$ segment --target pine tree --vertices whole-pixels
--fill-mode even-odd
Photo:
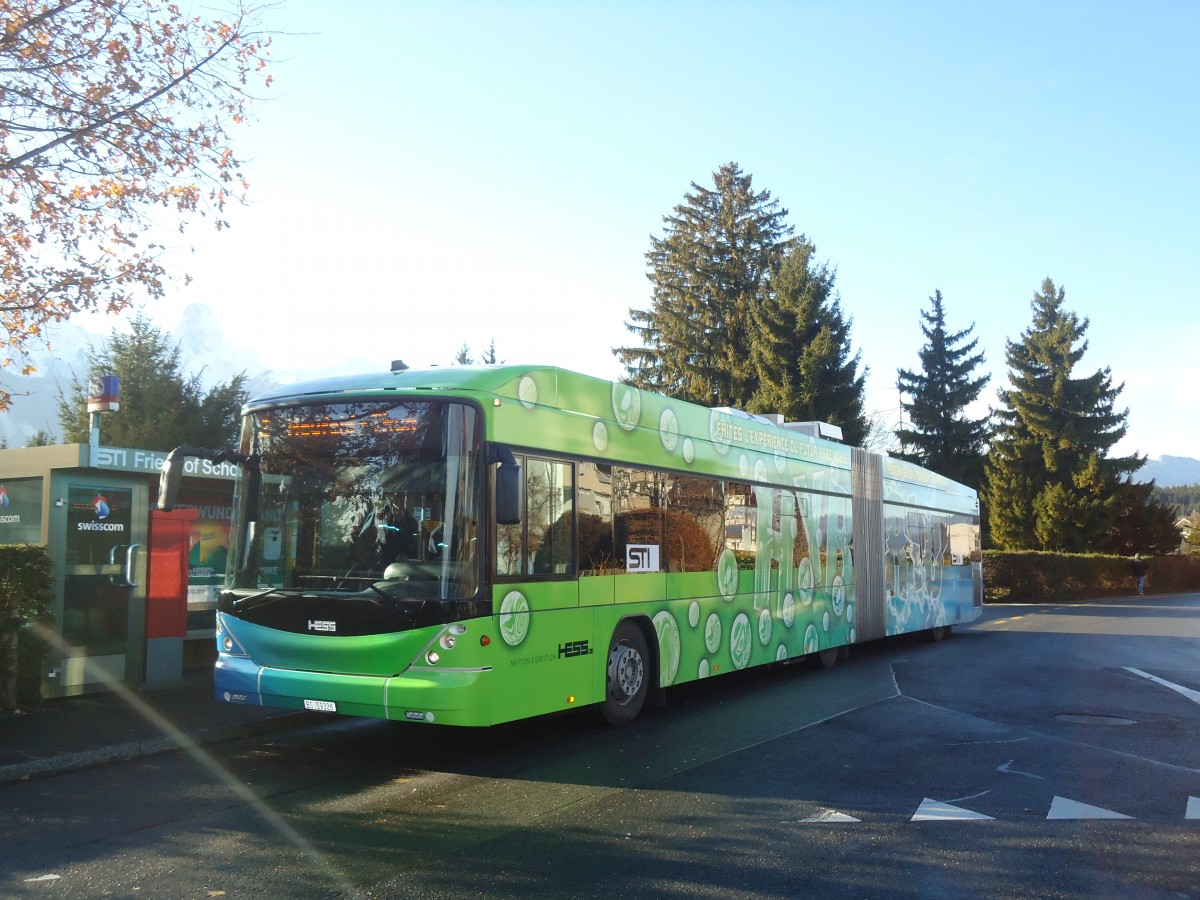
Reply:
[[[944,302],[939,290],[930,299],[930,309],[921,313],[924,323],[920,326],[927,342],[919,352],[921,367],[919,373],[899,368],[897,384],[901,394],[901,408],[908,418],[908,426],[901,425],[895,432],[901,446],[900,456],[976,489],[983,484],[983,464],[989,432],[989,418],[970,419],[965,409],[978,398],[989,379],[988,375],[974,376],[975,371],[984,363],[984,354],[975,352],[979,340],[970,337],[975,325],[952,334],[947,330]]]
[[[870,427],[864,410],[866,370],[859,374],[860,353],[851,356],[850,323],[843,315],[834,287],[835,274],[827,265],[814,263],[815,246],[802,235],[793,243],[772,283],[773,296],[754,305],[751,315],[750,358],[758,385],[746,409],[753,412],[782,414],[788,421],[822,421],[841,426],[846,444],[861,445]]]
[[[1124,506],[1116,523],[1113,539],[1104,549],[1123,556],[1130,556],[1137,552],[1146,555],[1162,555],[1178,552],[1185,537],[1178,523],[1180,517],[1174,506],[1160,501],[1154,483],[1145,483],[1134,483],[1129,486],[1128,502]]]
[[[653,291],[649,310],[630,309],[627,328],[641,340],[642,346],[614,350],[626,368],[628,380],[635,385],[708,406],[747,406],[755,387],[748,354],[752,307],[770,295],[770,282],[792,242],[792,228],[783,222],[788,212],[766,191],[754,192],[751,178],[731,161],[713,175],[715,190],[706,189],[693,182],[684,200],[665,221],[664,237],[651,237],[651,248],[646,254]]]
[[[66,442],[88,442],[90,425],[86,408],[87,388],[92,378],[113,374],[120,379],[120,410],[103,415],[102,435],[105,445],[165,451],[184,444],[206,447],[229,446],[236,441],[240,409],[247,398],[244,373],[205,392],[198,375],[184,376],[179,347],[141,315],[133,320],[129,334],[112,333],[106,345],[89,353],[89,377],[86,382],[76,378],[59,398],[59,417]]]
[[[1088,347],[1084,337],[1089,323],[1063,307],[1065,293],[1047,278],[1033,300],[1033,324],[1023,333],[1021,341],[1006,343],[1006,356],[1012,388],[999,391],[1002,407],[996,412],[998,427],[986,465],[989,518],[993,543],[1002,549],[1031,549],[1084,552],[1102,549],[1113,540],[1116,523],[1124,507],[1131,499],[1129,476],[1145,462],[1140,456],[1110,457],[1108,453],[1125,434],[1127,412],[1114,409],[1122,386],[1114,386],[1108,367],[1084,377],[1072,376]]]

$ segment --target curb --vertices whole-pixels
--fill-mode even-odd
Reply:
[[[131,742],[0,767],[0,784],[4,784],[89,768],[112,762],[134,759],[206,745],[211,745],[300,727],[313,721],[311,713],[294,713],[276,716],[257,722],[238,725],[209,727],[178,735]]]

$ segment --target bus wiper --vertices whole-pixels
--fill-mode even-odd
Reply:
[[[392,595],[383,590],[373,583],[369,583],[368,587],[384,601],[369,597],[341,594],[336,595],[337,599],[367,602],[380,607],[394,611],[401,610],[405,608],[401,598]]]
[[[232,602],[231,608],[236,611],[246,611],[275,602],[285,596],[292,596],[303,593],[292,589],[271,587],[264,590],[236,600]]]

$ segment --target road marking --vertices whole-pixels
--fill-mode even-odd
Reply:
[[[990,745],[1012,743],[1028,742],[1030,739],[1026,737],[1008,739],[997,739],[951,742],[945,746],[963,746]]]
[[[1046,818],[1059,820],[1076,819],[1132,819],[1133,817],[1118,813],[1114,811],[1072,800],[1056,795],[1053,799],[1051,806]]]
[[[834,810],[825,810],[818,814],[798,820],[797,824],[834,823],[858,823],[862,820]]]
[[[1085,748],[1116,757],[1128,759],[1147,764],[1154,767],[1193,774],[1200,774],[1200,768],[1179,765],[1148,757],[1104,747],[1075,739],[1067,739],[1060,736],[1023,727],[1013,726],[1012,730],[1020,730],[1047,741]],[[902,694],[906,700],[958,716],[962,718],[984,722],[990,725],[997,723],[982,717]]]
[[[993,817],[947,803],[925,798],[910,821],[958,821],[981,820],[993,820]]]
[[[1019,775],[1040,780],[1046,779],[1042,776],[1010,768],[1015,760],[1010,760],[1005,763],[997,767],[997,771],[1007,774]]]
[[[958,804],[984,796],[992,792],[989,789],[967,796],[955,798],[949,801],[944,801],[949,803]]]
[[[1200,703],[1200,692],[1173,683],[1132,667],[1125,667],[1127,671],[1147,679],[1153,682],[1177,692],[1195,702]]]
[[[956,804],[991,793],[984,791],[977,794],[958,799],[954,803],[925,798],[909,822],[996,821],[994,817],[961,807]],[[1121,820],[1136,821],[1136,817],[1055,795],[1045,820]],[[798,820],[782,821],[782,825],[821,824],[861,824],[863,820],[827,807],[816,814]],[[1189,796],[1186,807],[1185,820],[1200,820],[1200,796]]]

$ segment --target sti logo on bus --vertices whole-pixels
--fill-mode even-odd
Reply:
[[[328,620],[308,620],[308,630],[315,632],[334,633],[338,630],[336,621]]]
[[[659,555],[659,545],[635,545],[629,544],[627,548],[627,559],[626,568],[628,572],[660,572]]]

